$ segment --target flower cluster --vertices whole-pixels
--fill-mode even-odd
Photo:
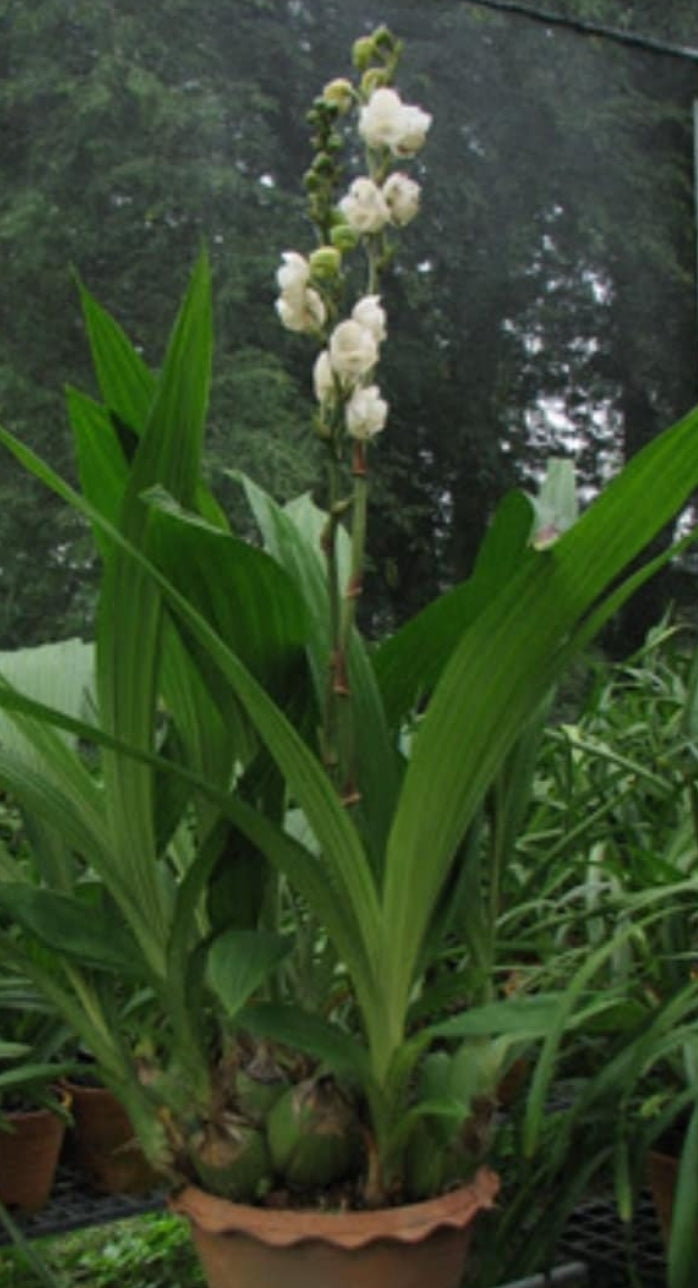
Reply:
[[[276,277],[280,293],[275,305],[283,325],[292,331],[317,334],[325,343],[313,366],[314,391],[320,407],[320,433],[331,439],[339,431],[364,444],[384,428],[389,408],[372,376],[386,335],[386,317],[377,288],[379,268],[384,258],[384,234],[391,228],[403,228],[419,213],[421,186],[403,171],[391,169],[395,158],[413,158],[424,143],[433,118],[417,106],[404,103],[397,91],[386,84],[398,59],[398,43],[382,28],[371,38],[362,38],[355,47],[355,64],[365,72],[357,92],[348,80],[337,79],[327,84],[312,116],[316,122],[321,114],[326,130],[314,141],[318,154],[311,172],[328,165],[323,148],[329,147],[333,120],[358,104],[358,133],[367,150],[367,173],[355,178],[336,206],[327,206],[331,227],[313,215],[324,243],[306,259],[295,251],[286,251]],[[348,317],[334,323],[342,304],[342,255],[363,242],[369,262],[369,286]],[[383,67],[367,69],[372,57],[383,63]]]
[[[395,89],[383,87],[375,90],[366,106],[361,108],[359,118],[359,132],[369,148],[387,147],[396,157],[413,157],[423,145],[433,117],[417,106],[404,104]]]
[[[322,329],[326,321],[327,313],[325,304],[319,292],[309,284],[311,269],[307,260],[296,251],[287,251],[282,254],[283,263],[277,274],[277,283],[281,292],[276,302],[276,309],[283,324],[287,329],[297,332],[314,332]]]
[[[350,318],[337,324],[330,337],[328,347],[319,354],[314,365],[313,378],[315,394],[322,407],[332,404],[338,396],[346,399],[344,412],[346,431],[355,439],[367,441],[384,428],[389,408],[376,385],[363,383],[377,364],[380,344],[386,338],[386,317],[378,295],[366,295],[356,304]]]
[[[403,173],[397,172],[390,175],[381,187],[369,177],[360,177],[354,180],[345,196],[339,204],[339,208],[351,228],[358,233],[378,233],[389,223],[403,227],[418,214],[421,194],[420,185]]]

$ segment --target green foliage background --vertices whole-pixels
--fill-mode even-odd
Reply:
[[[355,35],[384,19],[407,40],[406,93],[434,113],[435,123],[420,165],[425,210],[405,239],[405,256],[386,286],[392,326],[382,381],[393,411],[376,457],[371,546],[374,563],[366,604],[375,631],[405,616],[468,569],[494,502],[513,481],[530,479],[550,450],[575,453],[588,488],[695,400],[694,339],[695,272],[690,109],[698,90],[698,64],[637,51],[457,1],[385,0],[379,8],[365,0],[213,0],[204,7],[180,0],[144,7],[127,0],[2,0],[0,7],[0,407],[4,422],[65,471],[70,469],[61,387],[88,384],[87,353],[71,266],[128,328],[153,366],[160,362],[162,338],[202,237],[211,248],[216,296],[217,357],[209,456],[216,491],[245,523],[224,467],[246,468],[282,498],[308,487],[317,479],[315,452],[308,432],[310,353],[304,341],[282,332],[273,311],[274,271],[281,249],[308,246],[299,179],[310,156],[304,116],[311,98],[328,77],[348,70],[348,49]],[[83,528],[4,461],[0,477],[0,641],[5,648],[90,629],[93,578],[92,553]],[[557,0],[553,10],[677,40],[692,39],[690,0],[657,8],[650,1]]]
[[[60,1238],[41,1240],[35,1247],[48,1271],[62,1288],[125,1288],[197,1288],[205,1282],[186,1224],[176,1217],[159,1213],[90,1229],[80,1230]],[[37,1288],[38,1278],[26,1265],[20,1250],[6,1249],[0,1255],[0,1288]]]

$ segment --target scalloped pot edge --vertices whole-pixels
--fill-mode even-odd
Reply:
[[[492,1208],[500,1187],[499,1177],[488,1168],[482,1166],[469,1184],[430,1200],[395,1208],[343,1213],[324,1213],[302,1210],[274,1210],[229,1202],[190,1185],[170,1199],[171,1210],[188,1218],[199,1230],[212,1235],[243,1235],[275,1248],[291,1247],[307,1241],[317,1241],[346,1249],[362,1248],[378,1240],[412,1244],[425,1240],[436,1230],[445,1227],[457,1230],[465,1229],[480,1211]]]

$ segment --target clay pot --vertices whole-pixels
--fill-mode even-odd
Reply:
[[[496,1100],[500,1107],[508,1109],[512,1107],[525,1081],[530,1068],[530,1060],[526,1057],[518,1057],[505,1075],[499,1082],[496,1092]]]
[[[487,1168],[481,1168],[470,1184],[432,1200],[398,1208],[334,1214],[309,1211],[275,1210],[230,1203],[190,1185],[170,1201],[170,1209],[187,1217],[210,1288],[344,1288],[387,1288],[387,1284],[410,1288],[459,1288],[474,1220],[480,1210],[491,1208],[499,1189],[499,1178]]]
[[[126,1112],[114,1094],[106,1087],[71,1084],[73,1127],[73,1156],[95,1190],[101,1193],[143,1194],[156,1188],[159,1179],[148,1163],[134,1135],[134,1130]]]
[[[647,1157],[647,1178],[659,1221],[665,1247],[669,1246],[673,1218],[675,1194],[678,1178],[680,1158],[673,1154],[666,1154],[652,1150]],[[695,1253],[698,1249],[698,1219],[694,1224],[693,1244]]]
[[[11,1131],[0,1130],[0,1200],[8,1209],[29,1215],[38,1211],[46,1204],[50,1195],[65,1131],[65,1121],[57,1114],[46,1107],[34,1111],[9,1113],[7,1118],[12,1127]],[[69,1096],[63,1094],[61,1099],[64,1109],[69,1107]]]
[[[647,1176],[665,1244],[669,1241],[672,1221],[674,1197],[678,1173],[678,1158],[658,1152],[651,1151],[647,1159]]]

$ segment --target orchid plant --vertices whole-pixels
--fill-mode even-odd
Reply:
[[[402,168],[424,145],[432,121],[423,108],[403,102],[395,86],[402,46],[382,27],[354,46],[355,79],[332,80],[312,106],[313,160],[305,178],[316,249],[283,252],[276,312],[284,326],[314,340],[315,428],[328,450],[328,503],[322,511],[306,496],[282,507],[247,478],[241,479],[266,549],[236,538],[203,479],[202,456],[212,348],[210,268],[201,254],[157,375],[84,287],[81,299],[102,401],[68,390],[81,487],[74,490],[5,429],[4,447],[90,522],[103,568],[95,643],[22,654],[0,684],[0,779],[30,822],[36,873],[0,853],[0,959],[43,991],[97,1058],[104,1080],[121,1096],[150,1160],[173,1184],[192,1179],[229,1198],[258,1199],[343,1184],[345,1201],[381,1206],[433,1194],[470,1174],[483,1154],[497,1084],[523,1044],[544,1039],[526,1137],[534,1143],[560,1032],[608,1005],[586,978],[570,991],[503,996],[495,973],[502,876],[524,811],[537,725],[550,687],[611,614],[671,553],[625,572],[698,486],[698,413],[692,412],[643,451],[576,522],[565,468],[553,469],[540,510],[520,492],[502,500],[471,576],[374,649],[364,643],[355,614],[364,575],[369,458],[389,415],[376,373],[387,328],[381,286],[400,232],[419,212],[420,186]],[[353,121],[366,156],[361,173],[348,184],[338,158],[354,150]],[[125,988],[139,998],[137,1036],[122,1023]],[[367,266],[363,286],[347,305],[353,255]],[[443,955],[456,939],[469,974]],[[478,844],[485,816],[491,844]]]

